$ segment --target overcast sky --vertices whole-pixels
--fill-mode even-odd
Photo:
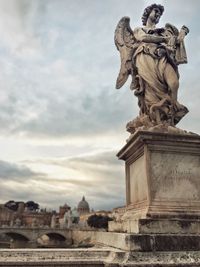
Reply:
[[[130,79],[122,89],[115,91],[115,82],[118,74],[120,62],[119,54],[114,45],[113,38],[115,27],[121,17],[130,16],[132,28],[141,25],[141,17],[145,7],[155,1],[129,0],[42,0],[0,0],[0,156],[0,203],[4,203],[10,199],[26,201],[33,200],[39,203],[41,207],[57,209],[59,205],[66,203],[75,207],[84,194],[92,209],[108,209],[125,204],[125,176],[123,163],[118,160],[115,155],[125,143],[128,136],[125,129],[125,124],[138,115],[137,100],[129,89]],[[180,28],[183,24],[189,27],[190,31],[185,41],[189,64],[180,66],[180,79],[179,98],[181,103],[187,106],[190,111],[178,126],[189,131],[200,133],[200,88],[199,84],[200,78],[199,72],[200,64],[200,33],[199,20],[200,0],[194,0],[186,1],[182,0],[159,0],[155,2],[164,5],[165,10],[159,24],[161,28],[167,21]]]

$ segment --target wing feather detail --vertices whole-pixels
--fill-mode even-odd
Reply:
[[[130,73],[131,75],[132,62],[133,50],[133,46],[135,42],[135,38],[134,37],[133,32],[130,26],[130,18],[128,17],[123,17],[119,22],[117,25],[114,38],[115,44],[120,53],[121,63],[119,75],[118,75],[116,83],[116,89],[120,89],[124,84],[127,80]]]

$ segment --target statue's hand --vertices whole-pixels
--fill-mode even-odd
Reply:
[[[183,41],[183,40],[188,33],[189,33],[189,29],[185,26],[183,25],[179,33],[177,40],[179,42]]]
[[[186,36],[189,32],[189,28],[187,26],[183,25],[181,29],[181,30],[185,32],[185,34]]]

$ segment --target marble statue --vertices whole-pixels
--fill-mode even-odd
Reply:
[[[14,226],[17,227],[21,227],[22,223],[21,219],[20,218],[16,218],[15,223],[14,221]]]
[[[33,228],[38,226],[37,219],[35,218],[34,217],[31,224],[31,228],[32,226]]]
[[[56,220],[56,216],[54,213],[51,218],[51,228],[55,228],[57,224]]]
[[[189,110],[177,100],[177,96],[179,85],[179,81],[178,64],[187,63],[187,57],[184,43],[184,39],[189,30],[185,25],[179,30],[173,25],[168,23],[162,28],[157,28],[156,26],[162,16],[164,9],[163,5],[152,4],[145,9],[142,17],[143,27],[138,27],[132,30],[130,26],[130,17],[123,17],[119,22],[115,31],[115,44],[120,53],[121,61],[121,66],[116,85],[117,90],[125,84],[130,74],[132,78],[130,88],[138,98],[139,112],[139,116],[127,124],[127,130],[132,133],[139,129],[146,130],[174,127],[183,117]]]
[[[63,219],[63,226],[69,228],[71,227],[72,223],[72,214],[71,210],[69,210],[65,212]]]

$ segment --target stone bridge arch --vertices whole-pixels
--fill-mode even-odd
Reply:
[[[17,240],[28,241],[26,242],[30,241],[30,236],[29,236],[26,234],[20,231],[6,230],[8,231],[1,231],[1,234],[3,234],[15,240]]]
[[[44,236],[47,236],[48,238],[48,243],[46,243],[46,246],[50,246],[63,247],[70,246],[72,243],[71,233],[70,233],[67,231],[57,231],[52,229],[52,230],[38,232],[38,235],[37,242],[42,244],[42,243]],[[45,242],[44,240],[44,244],[45,246]]]
[[[64,241],[67,239],[66,236],[60,233],[54,232],[48,232],[44,234],[47,235],[49,238],[56,239]]]
[[[25,234],[17,231],[4,231],[2,232],[1,230],[1,234],[3,234],[7,236],[10,240],[9,239],[10,248],[24,248],[29,247],[31,246],[31,242],[29,237]]]
[[[38,243],[38,239],[45,235],[49,238],[51,245],[55,244],[55,246],[59,247],[67,247],[71,246],[72,242],[72,236],[71,231],[67,229],[37,228],[0,228],[0,234],[4,234],[10,237],[17,244],[16,247],[23,247],[21,246],[28,247],[37,247]]]

